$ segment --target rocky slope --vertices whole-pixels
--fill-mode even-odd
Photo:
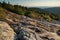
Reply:
[[[1,27],[0,30],[3,33],[3,36],[5,35],[7,35],[8,37],[6,37],[6,39],[5,38],[3,39],[3,37],[2,37],[2,39],[0,38],[0,40],[60,40],[60,36],[59,35],[60,35],[60,25],[58,23],[56,24],[45,21],[44,19],[40,19],[38,20],[38,19],[33,19],[25,16],[18,15],[13,13],[6,10],[3,10],[5,12],[4,14],[6,15],[2,15],[2,13],[0,13],[1,14],[0,21],[4,21],[0,23],[0,27],[2,25],[2,27]],[[4,33],[5,29],[7,32]],[[10,35],[11,38],[9,39],[9,35]],[[8,24],[5,24],[5,22],[8,23]],[[6,29],[8,29],[8,31]],[[10,24],[8,25],[8,24]],[[17,33],[15,34],[15,33]],[[10,34],[8,35],[8,34]],[[2,28],[2,29],[1,29]],[[4,31],[3,31],[4,30]],[[13,31],[14,30],[14,31]],[[15,33],[14,32],[15,32]],[[0,37],[1,37],[1,36]],[[15,38],[15,39],[14,39]]]

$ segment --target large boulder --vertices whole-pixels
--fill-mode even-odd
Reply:
[[[40,34],[40,37],[45,40],[45,39],[52,40],[60,40],[60,35],[59,37],[56,33],[48,32],[46,33]]]
[[[28,29],[21,29],[18,35],[18,40],[42,40],[37,33],[27,28]]]
[[[15,33],[11,27],[10,29],[10,26],[5,22],[0,21],[0,40],[16,40],[17,37]]]

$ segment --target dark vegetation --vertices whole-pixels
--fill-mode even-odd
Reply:
[[[1,3],[0,1],[0,8],[3,8],[15,13],[20,15],[27,16],[33,18],[38,19],[42,18],[48,21],[56,20],[60,20],[60,16],[50,13],[47,12],[41,9],[37,8],[30,8],[19,5],[13,5],[8,2],[9,3],[3,2]]]

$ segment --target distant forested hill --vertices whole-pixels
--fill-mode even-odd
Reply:
[[[43,10],[50,12],[51,13],[52,13],[60,15],[60,7],[53,7],[51,8],[47,8]]]

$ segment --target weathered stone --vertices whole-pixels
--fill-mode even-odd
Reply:
[[[14,32],[12,28],[10,28],[10,26],[5,22],[0,21],[0,40],[16,40],[17,37],[15,32]]]

